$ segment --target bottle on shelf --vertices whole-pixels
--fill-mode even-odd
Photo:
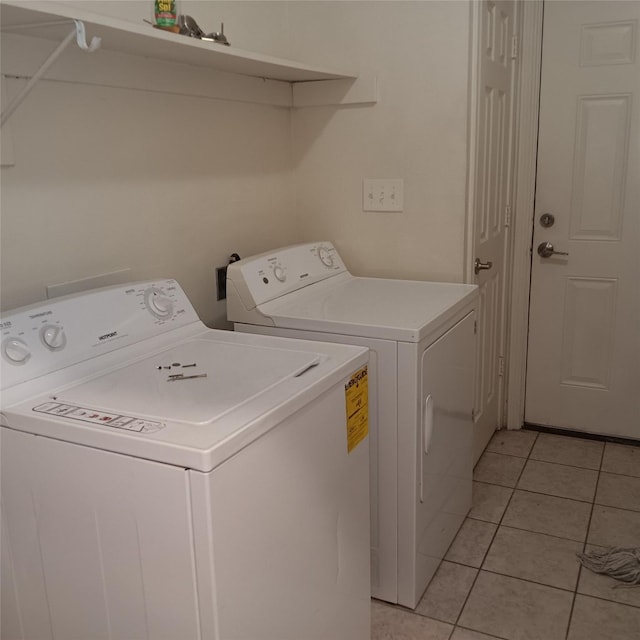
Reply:
[[[178,4],[177,0],[154,0],[154,20],[155,26],[166,29],[173,30],[177,27],[178,11]]]

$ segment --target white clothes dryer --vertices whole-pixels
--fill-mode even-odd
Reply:
[[[227,315],[238,331],[367,346],[370,350],[371,545],[372,593],[376,598],[415,608],[471,506],[472,443],[477,287],[472,285],[355,277],[350,274],[331,242],[318,242],[279,249],[230,264],[227,274]]]
[[[5,313],[1,320],[2,591],[1,636],[14,639],[88,638],[237,640],[370,639],[368,446],[365,408],[354,418],[353,406],[366,390],[367,349],[206,329],[175,280],[116,286]]]

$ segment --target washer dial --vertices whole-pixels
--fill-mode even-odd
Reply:
[[[173,301],[166,295],[162,289],[155,287],[151,287],[145,291],[144,296],[145,306],[150,313],[157,318],[164,320],[172,317],[173,313]]]
[[[16,365],[21,365],[26,363],[31,357],[31,352],[27,344],[22,340],[18,338],[13,338],[9,337],[2,342],[1,350],[2,354],[9,363]]]
[[[52,351],[57,351],[63,349],[66,345],[66,333],[61,325],[47,324],[40,329],[40,337],[46,348]]]
[[[333,257],[328,249],[324,246],[320,246],[317,250],[317,254],[319,259],[325,266],[329,268],[334,266],[334,261]]]

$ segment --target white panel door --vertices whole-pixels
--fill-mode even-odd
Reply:
[[[478,347],[474,418],[474,452],[476,461],[501,420],[502,384],[501,358],[504,342],[504,317],[505,263],[507,214],[510,198],[512,132],[513,128],[512,97],[514,84],[514,59],[512,55],[512,41],[514,33],[515,10],[514,1],[482,1],[478,6],[479,33],[478,51],[476,163],[473,212],[474,224],[474,259],[486,265],[481,271],[476,268],[476,282],[480,288],[478,312]]]
[[[639,258],[640,178],[640,65],[638,61],[638,28],[640,20],[640,2],[576,2],[558,1],[545,4],[537,188],[534,229],[529,343],[525,418],[526,422],[599,433],[640,438],[640,262]],[[568,253],[542,257],[537,253],[540,243],[551,242],[555,250]],[[541,217],[548,212],[555,218],[552,226],[544,227]]]

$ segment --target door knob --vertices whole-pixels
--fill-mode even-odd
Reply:
[[[569,256],[568,252],[555,251],[553,244],[550,242],[543,242],[538,245],[537,250],[538,255],[543,258],[547,258],[553,255],[560,255]]]
[[[493,264],[490,260],[485,263],[481,262],[479,258],[476,258],[474,264],[474,271],[477,276],[481,270],[487,270],[492,268]]]

